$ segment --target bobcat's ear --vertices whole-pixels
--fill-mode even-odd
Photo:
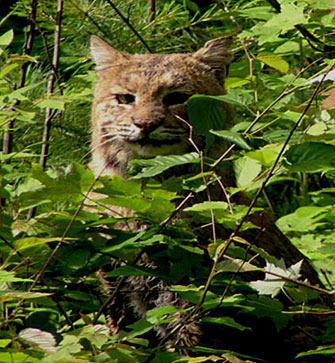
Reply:
[[[216,39],[211,40],[205,43],[205,45],[193,54],[195,58],[211,67],[215,71],[219,73],[226,72],[227,67],[232,60],[232,56],[229,53],[229,49],[231,45],[232,41],[231,42],[231,37],[221,37]]]
[[[112,47],[107,43],[98,37],[92,34],[90,44],[91,42],[91,53],[93,57],[94,61],[98,67],[108,64],[115,63],[122,63],[130,58],[130,54],[126,53],[127,52],[122,52]]]

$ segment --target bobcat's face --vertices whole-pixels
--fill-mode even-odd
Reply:
[[[109,168],[113,169],[112,173],[124,174],[129,160],[154,157],[158,155],[179,154],[192,150],[189,140],[190,130],[187,120],[186,100],[192,95],[197,93],[210,94],[222,94],[224,90],[219,82],[217,73],[211,69],[209,65],[199,60],[196,53],[190,54],[156,54],[134,55],[117,51],[95,36],[92,41],[92,49],[97,65],[98,80],[95,90],[92,121],[92,139],[93,165],[95,169]]]

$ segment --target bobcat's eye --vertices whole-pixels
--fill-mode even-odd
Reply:
[[[191,95],[184,93],[178,92],[174,92],[167,95],[163,98],[163,102],[165,106],[169,106],[181,104],[185,103],[189,98]]]
[[[118,94],[117,93],[116,98],[119,104],[131,104],[135,102],[135,96],[131,94]]]

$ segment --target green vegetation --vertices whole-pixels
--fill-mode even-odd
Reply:
[[[297,362],[333,362],[335,358],[333,291],[335,280],[335,121],[334,54],[335,8],[330,7],[329,0],[288,1],[264,0],[199,1],[191,0],[159,1],[155,12],[148,13],[148,1],[104,0],[19,0],[1,3],[0,34],[0,120],[2,143],[1,161],[0,270],[1,327],[0,332],[0,362],[148,362],[277,361],[278,351],[269,351],[283,335],[289,334],[290,324],[296,317],[301,324],[302,335],[310,340],[295,353]],[[238,187],[227,191],[231,196],[241,189],[258,198],[259,207],[271,208],[276,217],[278,226],[312,262],[324,284],[322,288],[298,282],[301,263],[289,266],[251,245],[244,251],[245,240],[236,246],[213,235],[207,247],[209,258],[199,244],[192,222],[202,225],[215,223],[233,231],[237,228],[252,229],[251,224],[242,222],[248,207],[208,201],[193,205],[184,203],[178,192],[198,194],[215,180],[214,162],[198,153],[136,161],[129,181],[103,177],[99,182],[85,166],[89,159],[90,107],[95,76],[88,49],[89,33],[100,35],[117,48],[132,52],[178,52],[196,50],[209,39],[233,33],[233,60],[226,83],[227,94],[219,97],[234,108],[235,124],[231,130],[207,132],[206,137],[211,143],[213,132],[235,146],[222,162],[234,166]],[[148,337],[154,326],[171,320],[176,309],[172,306],[156,308],[124,330],[110,336],[103,314],[105,295],[96,274],[100,267],[109,263],[112,256],[125,264],[109,273],[110,277],[133,276],[158,276],[192,304],[184,311],[189,318],[220,328],[226,335],[220,350],[205,346],[191,348],[193,359],[183,350],[168,349],[164,340],[152,347]],[[92,188],[105,196],[104,203],[131,208],[146,228],[136,233],[117,230],[115,224],[120,219],[108,217],[102,206],[95,211],[81,210],[86,201],[85,195]],[[215,115],[220,115],[217,98],[195,95],[189,101],[190,122],[203,133],[204,116],[210,125],[215,125]],[[163,182],[154,177],[174,166],[193,163],[195,175],[174,176]],[[157,269],[139,267],[134,263],[144,250],[157,265]],[[176,205],[184,209],[182,218],[175,219]],[[247,283],[242,276],[248,272],[258,277]],[[247,344],[251,335],[258,344],[258,351]],[[263,269],[254,258],[255,253],[266,261]],[[213,114],[198,113],[200,101],[202,110],[212,109]],[[322,317],[313,331],[315,317]],[[115,10],[115,6],[124,15],[124,20]]]

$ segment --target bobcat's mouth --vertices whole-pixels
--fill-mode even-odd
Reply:
[[[133,144],[137,144],[143,147],[148,146],[148,145],[158,147],[164,145],[170,145],[177,144],[181,142],[181,138],[161,138],[159,139],[155,138],[151,138],[150,135],[146,135],[142,137],[134,139],[135,138],[130,138],[126,141]]]
[[[142,130],[137,130],[126,137],[125,138],[127,142],[131,143],[135,143],[139,145],[144,146],[150,145],[153,146],[158,147],[162,145],[169,145],[178,144],[182,142],[182,140],[187,139],[184,130],[173,128],[160,127],[150,132],[145,132]]]

